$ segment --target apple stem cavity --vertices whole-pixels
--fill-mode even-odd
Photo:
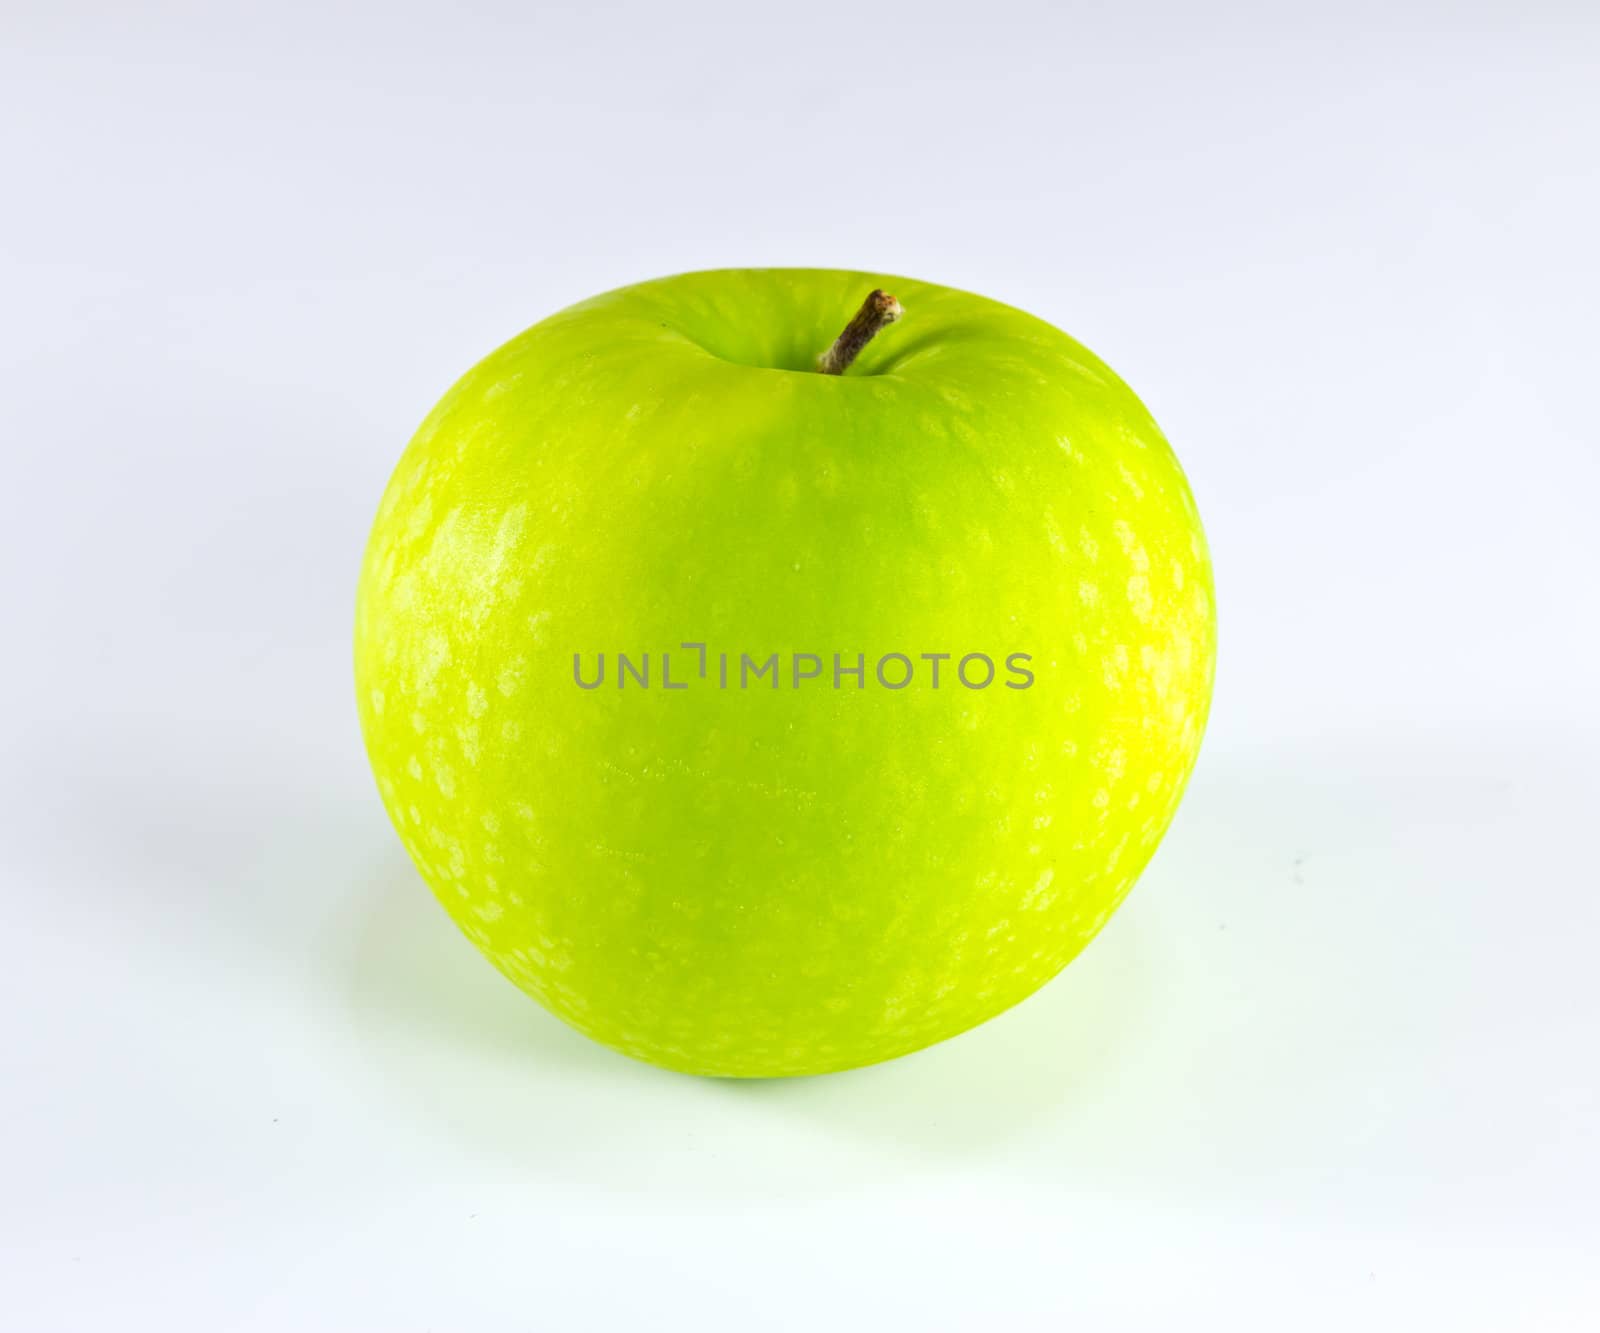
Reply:
[[[817,369],[820,374],[842,375],[877,333],[903,316],[903,308],[895,297],[880,289],[874,289],[829,349],[818,356]]]

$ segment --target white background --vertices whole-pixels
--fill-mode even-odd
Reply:
[[[1591,4],[1089,5],[351,5],[9,3],[0,22],[0,357],[4,378],[0,768],[0,1324],[9,1329],[1568,1329],[1600,1327],[1597,783],[1600,18]],[[1029,1003],[971,1035],[892,1065],[819,1080],[735,1085],[666,1075],[588,1044],[503,983],[444,920],[387,828],[359,747],[348,664],[353,585],[368,521],[409,432],[460,371],[523,326],[594,291],[682,269],[743,264],[839,264],[913,274],[1019,303],[1093,345],[1142,393],[1185,461],[1214,545],[1223,638],[1211,731],[1181,816],[1130,902],[1085,956]]]

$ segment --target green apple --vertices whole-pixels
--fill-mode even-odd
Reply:
[[[1210,564],[1197,512],[1179,465],[1145,408],[1105,364],[1060,331],[1016,309],[950,288],[876,274],[800,269],[692,273],[607,293],[548,318],[486,358],[447,394],[412,439],[383,497],[359,580],[355,659],[361,724],[384,803],[413,861],[456,923],[508,978],[584,1034],[670,1069],[736,1077],[808,1074],[883,1061],[969,1029],[1032,993],[1085,947],[1123,898],[1167,828],[1197,754],[1211,694],[1215,642]],[[853,320],[845,356],[817,360],[873,288],[898,296],[905,319]]]

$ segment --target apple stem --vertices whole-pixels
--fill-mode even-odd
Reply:
[[[893,296],[877,288],[869,296],[830,348],[817,358],[817,371],[823,374],[840,375],[853,363],[858,355],[880,330],[902,317],[903,308]]]

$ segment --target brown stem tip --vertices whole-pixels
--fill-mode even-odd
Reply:
[[[830,348],[819,356],[816,369],[823,374],[840,375],[851,365],[862,350],[880,330],[901,318],[903,309],[898,301],[885,291],[879,289],[873,291]]]

